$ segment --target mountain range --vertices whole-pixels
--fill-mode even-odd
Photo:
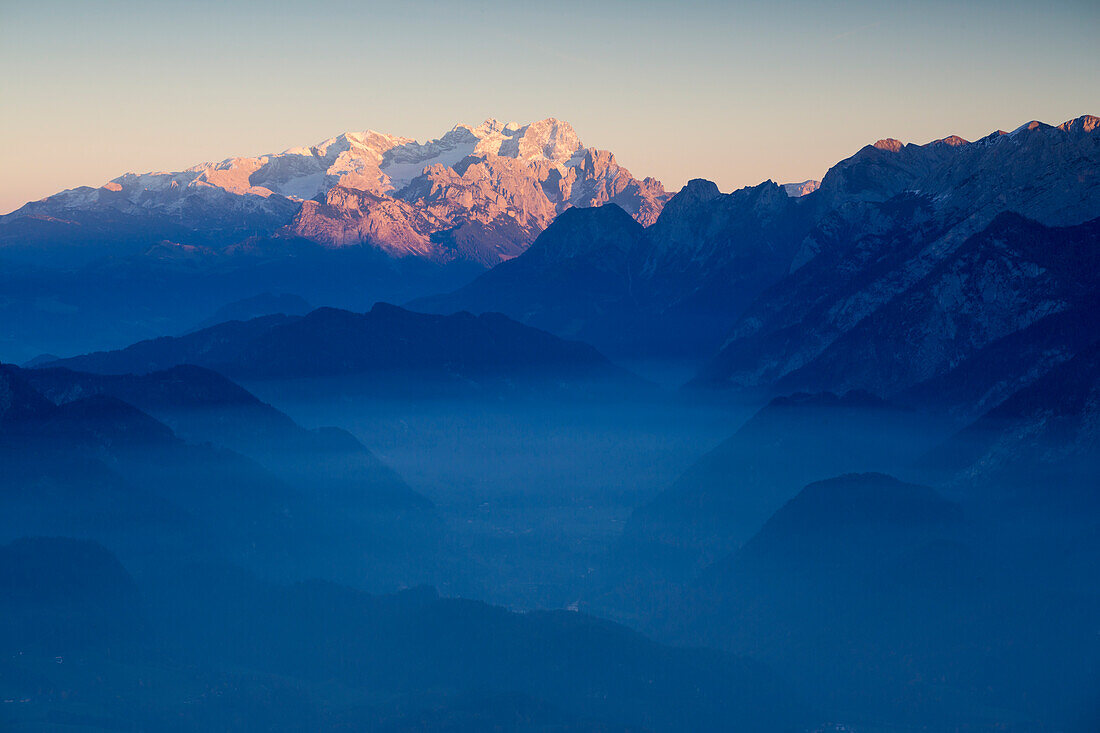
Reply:
[[[1072,257],[1090,257],[1088,223],[1100,216],[1100,118],[1084,116],[1055,127],[1036,122],[970,142],[954,136],[920,146],[884,139],[831,167],[815,190],[798,196],[772,182],[722,195],[710,181],[693,180],[667,203],[654,224],[643,229],[625,215],[578,210],[559,218],[523,255],[501,265],[450,294],[414,301],[413,306],[435,311],[498,311],[562,334],[587,339],[609,354],[714,356],[700,371],[696,384],[764,389],[786,378],[784,392],[796,388],[897,390],[949,368],[974,350],[1047,314],[1075,306],[1074,295],[1051,292],[1047,304],[995,306],[1032,309],[972,340],[938,357],[906,353],[898,359],[918,371],[892,380],[884,368],[873,386],[803,375],[818,374],[816,359],[826,359],[831,345],[842,358],[854,344],[840,339],[853,329],[870,329],[875,315],[887,322],[886,307],[900,294],[946,304],[948,282],[932,280],[936,272],[957,268],[951,276],[991,297],[990,287],[1019,288],[1021,278],[1038,276],[1044,287],[1058,289],[1054,274],[1034,275],[1046,262],[1017,263],[1043,247],[1017,240],[1042,238],[1084,240],[1064,254],[1049,254],[1071,269],[1089,267]],[[953,322],[928,325],[929,338],[949,339],[960,329]],[[981,282],[963,267],[1001,267]],[[1000,251],[983,249],[980,238],[1008,240]],[[857,335],[864,350],[880,347],[873,334]],[[955,262],[978,249],[982,261]],[[864,370],[879,366],[861,354]],[[1037,227],[1056,229],[1039,235]]]
[[[256,157],[237,157],[176,171],[121,175],[98,188],[79,187],[33,202],[0,219],[0,247],[7,256],[18,250],[68,247],[72,258],[87,259],[128,251],[166,257],[210,257],[244,252],[257,246],[255,238],[301,239],[326,248],[369,246],[394,257],[416,257],[435,261],[470,260],[486,267],[519,254],[565,208],[616,202],[644,224],[654,221],[668,195],[656,179],[637,180],[607,151],[585,147],[569,123],[550,118],[529,124],[505,123],[490,119],[477,126],[458,125],[439,138],[424,142],[373,131],[347,132],[314,145]]]
[[[694,179],[672,198],[653,179],[636,180],[606,152],[584,147],[568,124],[553,118],[523,126],[490,121],[459,127],[427,144],[378,133],[348,133],[309,148],[197,166],[182,172],[122,176],[101,189],[76,189],[30,204],[0,219],[4,325],[0,338],[23,361],[44,353],[79,353],[193,328],[209,312],[271,292],[349,310],[365,310],[381,299],[436,313],[497,312],[566,338],[587,341],[612,357],[688,359],[701,364],[694,384],[754,390],[843,392],[864,387],[891,397],[953,370],[980,351],[1044,318],[1084,307],[1082,287],[1065,292],[1065,273],[1088,270],[1090,223],[1100,216],[1100,119],[1086,115],[1056,126],[1035,122],[969,142],[955,135],[918,146],[884,138],[834,165],[821,180],[783,186],[770,181],[724,194],[711,182]],[[891,306],[929,334],[894,365],[879,365],[868,355],[888,351],[882,325],[893,321]],[[1058,263],[1042,259],[1058,240],[1078,242]],[[996,289],[1025,298],[1012,304],[989,300]],[[949,300],[959,315],[918,324],[916,318],[935,319]]]
[[[365,311],[378,301],[398,302],[456,288],[490,266],[519,254],[558,214],[569,208],[614,202],[646,224],[654,220],[669,196],[655,179],[636,180],[608,151],[583,146],[569,123],[550,119],[522,125],[489,120],[477,126],[458,125],[438,139],[423,142],[370,131],[345,133],[310,147],[293,148],[281,153],[199,164],[183,171],[127,173],[99,187],[77,187],[28,204],[0,219],[0,347],[8,361],[23,362],[44,353],[73,354],[188,330],[226,305],[274,292],[322,305]]]
[[[0,335],[4,349],[37,357],[0,371],[0,543],[0,668],[1,725],[220,729],[224,728],[425,730],[1095,730],[1100,551],[1100,118],[1084,116],[1055,127],[1035,122],[969,142],[955,135],[918,146],[885,138],[833,166],[819,182],[763,183],[727,193],[698,178],[670,198],[654,180],[637,180],[559,121],[457,128],[429,144],[374,133],[346,134],[320,145],[63,192],[0,219]],[[530,585],[499,602],[589,609],[651,633],[661,644],[582,613],[507,610],[434,593],[424,582],[453,595]],[[695,376],[673,395],[663,393],[606,358],[690,363]]]
[[[498,266],[453,293],[412,301],[411,307],[437,312],[468,311],[498,311],[562,335],[588,340],[611,355],[694,358],[712,354],[735,314],[745,309],[769,284],[785,276],[808,224],[813,194],[794,198],[772,181],[724,195],[710,181],[692,180],[668,202],[658,219],[647,229],[613,206],[565,211],[523,255]]]
[[[1096,288],[1089,280],[1100,211],[1100,118],[1082,117],[1055,127],[1032,122],[1009,133],[995,133],[970,144],[955,138],[918,147],[887,141],[866,148],[829,171],[814,195],[827,201],[827,210],[807,234],[789,273],[735,320],[720,351],[701,372],[698,381],[718,385],[782,384],[781,389],[847,389],[857,385],[887,395],[952,369],[984,347],[1047,316],[1076,307]]]

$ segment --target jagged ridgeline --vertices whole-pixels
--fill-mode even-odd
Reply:
[[[257,241],[268,236],[284,242],[299,239],[332,249],[364,244],[396,257],[410,256],[441,262],[466,259],[487,267],[519,254],[554,217],[568,207],[617,203],[643,224],[653,223],[669,195],[655,179],[636,180],[609,152],[585,147],[569,123],[551,118],[523,125],[490,119],[477,126],[458,125],[440,138],[424,142],[374,131],[348,132],[315,145],[267,155],[199,164],[183,171],[125,174],[97,188],[79,187],[31,203],[0,219],[3,245],[56,246],[64,239],[68,257],[90,259],[102,254],[102,245],[158,257],[210,257],[278,246]]]
[[[955,136],[922,145],[883,140],[832,166],[816,189],[798,197],[771,181],[723,195],[710,181],[693,180],[668,202],[653,225],[643,228],[629,217],[604,210],[572,211],[560,217],[523,255],[504,263],[452,293],[414,301],[414,307],[437,311],[498,311],[557,333],[587,340],[610,355],[663,357],[686,356],[707,361],[696,379],[700,385],[821,390],[870,389],[891,392],[929,378],[991,342],[1050,313],[1075,307],[1096,288],[1066,278],[1089,277],[1100,197],[1100,119],[1085,116],[1055,127],[1035,122],[969,143]],[[870,357],[889,338],[897,364],[884,364]]]

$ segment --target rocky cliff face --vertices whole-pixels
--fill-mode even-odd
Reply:
[[[1046,227],[1007,211],[932,269],[930,273],[853,326],[805,366],[782,378],[780,385],[819,383],[858,385],[886,395],[941,375],[997,340],[1025,329],[1050,315],[1088,304],[1100,290],[1100,220],[1073,227]]]
[[[218,249],[254,235],[305,239],[331,249],[366,244],[395,257],[415,257],[444,262],[462,258],[488,266],[519,254],[558,214],[570,207],[616,203],[645,225],[654,222],[668,196],[656,179],[636,180],[609,152],[585,147],[569,124],[552,118],[522,126],[490,120],[475,127],[459,125],[440,138],[425,143],[372,131],[344,134],[308,148],[293,148],[281,153],[198,165],[184,171],[123,175],[97,189],[86,187],[69,190],[27,205],[0,220],[0,245],[17,245],[73,236],[136,241],[147,246],[165,240]]]
[[[820,181],[811,179],[798,183],[791,183],[783,184],[782,187],[789,196],[796,198],[809,194],[817,190],[820,186]]]
[[[874,369],[875,383],[858,386],[892,392],[950,369],[986,344],[1072,305],[1063,287],[1090,268],[1091,249],[1072,244],[1084,232],[1045,235],[1017,218],[997,220],[1009,211],[1047,227],[1083,224],[1100,216],[1100,136],[1096,117],[1083,117],[1055,127],[1035,122],[967,144],[956,137],[919,146],[881,140],[831,169],[817,192],[799,199],[823,212],[801,243],[788,275],[757,301],[734,324],[721,351],[699,376],[702,383],[748,386],[809,384],[834,390]],[[1037,237],[1050,239],[1044,254],[1027,243]],[[888,339],[882,326],[889,318],[911,326],[892,325]]]

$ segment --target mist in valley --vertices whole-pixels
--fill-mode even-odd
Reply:
[[[311,380],[294,382],[246,382],[247,388],[307,426],[342,425],[436,505],[464,562],[459,576],[443,580],[450,591],[519,609],[589,607],[593,576],[620,535],[634,508],[649,501],[705,452],[725,438],[752,409],[749,405],[712,405],[680,396],[673,390],[653,384],[630,400],[580,396],[500,395],[482,399],[446,397],[396,401],[365,396],[353,385]]]
[[[79,182],[83,158],[99,149],[125,167],[181,166],[58,191],[0,216],[0,731],[196,731],[427,733],[1096,733],[1100,722],[1100,118],[1081,112],[1095,86],[1095,11],[898,10],[831,7],[743,14],[720,3],[631,5],[627,25],[603,6],[461,8],[235,8],[193,8],[172,23],[159,4],[99,28],[110,9],[53,11],[8,39],[29,76],[14,72],[12,120],[48,98],[52,111],[88,99],[109,124],[24,125],[35,174],[8,167],[20,196],[38,179]],[[448,121],[431,140],[409,138],[461,99],[472,108],[575,108],[567,99],[605,104],[577,118],[639,163],[675,162],[674,188],[588,141],[565,119]],[[347,130],[309,144],[293,115],[335,115],[405,120],[408,130]],[[795,183],[755,177],[728,191],[700,174],[747,176],[736,155],[771,149],[777,177],[799,160]],[[117,77],[187,90],[188,108],[101,86]],[[248,143],[214,163],[196,161],[235,118]],[[105,47],[96,53],[57,27],[75,18]],[[192,136],[148,117],[147,106],[204,132]],[[26,3],[0,23],[13,28],[43,12]],[[77,140],[81,153],[47,171],[44,162]],[[763,84],[780,67],[782,95],[735,86]],[[931,78],[945,87],[940,102],[912,92]],[[286,90],[247,94],[252,73]],[[131,22],[148,48],[120,43]],[[76,50],[80,75],[53,66]],[[262,12],[309,15],[256,25]]]

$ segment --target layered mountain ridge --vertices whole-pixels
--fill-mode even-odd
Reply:
[[[602,384],[642,384],[634,375],[616,366],[587,344],[564,340],[496,314],[441,316],[414,312],[380,302],[365,314],[324,307],[302,316],[274,314],[243,321],[230,321],[175,337],[165,337],[136,343],[122,350],[93,353],[40,364],[39,368],[58,367],[99,374],[145,374],[190,364],[253,380],[346,377],[358,382],[367,374],[379,389],[392,391],[398,388],[384,379],[396,379],[410,387],[446,384],[461,389],[484,388],[502,381],[514,387],[516,382],[550,379],[554,383],[593,380]]]

